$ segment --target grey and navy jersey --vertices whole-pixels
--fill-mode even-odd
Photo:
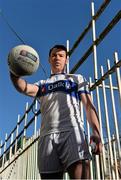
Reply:
[[[39,90],[37,94],[37,96],[40,102],[41,118],[42,118],[41,125],[41,130],[40,132],[41,136],[55,132],[67,131],[74,127],[81,126],[79,127],[83,128],[83,123],[81,119],[80,108],[80,94],[83,93],[89,93],[89,90],[88,83],[85,78],[81,75],[67,74],[58,74],[56,75],[51,75],[51,77],[46,80],[41,80],[36,83],[35,84],[39,86]]]

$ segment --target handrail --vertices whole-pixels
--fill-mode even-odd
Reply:
[[[116,24],[117,23],[118,23],[121,18],[121,9],[116,15],[106,27],[100,34],[99,36],[94,43],[97,45],[101,44],[100,43],[105,37],[112,29]],[[80,66],[83,62],[84,64],[84,62],[92,52],[93,50],[93,43],[88,49],[85,54],[84,54],[80,60],[78,60],[77,64],[71,69],[70,73],[74,73]]]
[[[88,24],[88,25],[84,30],[82,33],[75,42],[73,46],[70,50],[69,52],[69,56],[71,56],[74,51],[77,47],[80,42],[84,37],[87,33],[91,27],[92,26],[92,22],[91,20]],[[94,17],[95,20],[97,20],[97,19],[105,9],[111,1],[112,0],[108,0],[104,1],[104,2],[100,7],[96,13]]]
[[[92,91],[98,86],[102,83],[102,81],[106,79],[107,77],[108,79],[108,76],[114,72],[115,72],[115,70],[116,68],[121,66],[121,60],[117,63],[109,70],[99,79],[98,80],[98,81],[96,82],[90,87],[90,91]]]

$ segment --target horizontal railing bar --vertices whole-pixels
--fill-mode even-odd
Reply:
[[[102,4],[97,12],[95,13],[94,18],[96,21],[97,19],[102,13],[109,4],[111,1],[112,0],[105,0]]]
[[[121,66],[121,60],[119,61],[117,62],[119,63],[117,63],[109,70],[98,80],[95,84],[90,87],[91,92],[93,90],[102,83],[102,81],[106,79],[108,76],[114,72],[116,68]]]
[[[108,33],[108,31],[109,33],[111,29],[118,23],[121,18],[121,10],[120,10],[111,21],[99,36],[96,40],[95,43],[97,46],[100,42],[100,40],[101,42],[104,38]]]
[[[71,56],[74,51],[77,47],[80,42],[81,40],[82,42],[82,40],[85,36],[91,27],[92,25],[92,21],[90,21],[88,25],[84,30],[82,33],[75,42],[72,48],[71,48],[69,52],[69,56]],[[97,19],[105,9],[110,2],[112,1],[110,0],[106,0],[100,7],[98,11],[96,13],[94,17],[95,20],[97,20]]]
[[[111,142],[117,141],[117,138],[115,136],[113,140],[111,137]],[[106,145],[110,142],[108,141],[103,144]],[[119,138],[121,141],[121,134]]]
[[[112,90],[118,90],[118,87],[116,86],[111,87],[114,89]],[[106,85],[105,86],[106,89],[110,89],[110,87],[108,84]],[[91,87],[96,83],[91,83],[90,86]],[[102,88],[102,84],[101,84],[97,87]]]
[[[94,43],[97,45],[101,44],[100,43],[105,37],[112,29],[116,24],[117,23],[118,23],[121,18],[121,9],[112,20],[103,31],[99,36]],[[80,60],[78,60],[77,64],[71,69],[70,73],[74,73],[81,65],[83,62],[84,64],[84,62],[92,52],[93,50],[93,43],[82,57]]]

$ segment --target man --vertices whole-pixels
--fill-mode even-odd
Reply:
[[[95,150],[95,154],[99,154],[102,150],[102,146],[101,142],[100,133],[99,123],[97,114],[93,104],[92,103],[86,79],[82,75],[66,74],[64,70],[67,63],[67,51],[65,46],[61,45],[56,45],[49,51],[49,61],[51,68],[51,76],[46,80],[41,80],[35,84],[31,84],[27,83],[23,78],[17,77],[11,73],[10,75],[13,83],[17,90],[22,93],[29,96],[36,97],[40,100],[40,104],[42,120],[41,125],[40,136],[38,148],[38,165],[40,174],[42,179],[63,179],[63,174],[66,170],[68,172],[71,179],[90,179],[89,161],[91,158],[88,148],[80,113],[80,101],[82,101],[86,111],[86,115],[89,122],[92,128],[93,135],[92,139],[96,144]]]

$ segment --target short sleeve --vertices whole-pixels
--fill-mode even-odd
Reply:
[[[78,75],[78,93],[79,95],[83,93],[88,94],[90,94],[89,85],[89,83],[86,79],[86,78],[80,75],[79,77]]]
[[[43,96],[46,92],[46,84],[44,80],[40,80],[40,81],[33,83],[39,87],[37,94],[37,97],[39,97]]]
[[[34,85],[39,86],[41,86],[41,81],[38,81],[34,83]]]
[[[39,81],[34,83],[34,85],[38,86],[39,87],[36,97],[39,97],[41,93],[41,80]]]

